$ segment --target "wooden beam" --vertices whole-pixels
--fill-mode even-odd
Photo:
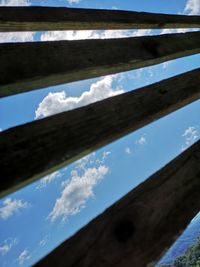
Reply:
[[[20,43],[0,44],[0,97],[8,96],[14,94],[49,86],[100,76],[157,64],[169,60],[198,53],[200,52],[200,32],[191,33],[131,38],[104,40],[61,41],[54,42]]]
[[[199,196],[200,188],[200,141],[190,148],[125,196],[91,222],[68,240],[63,243],[57,248],[34,266],[37,267],[55,266],[62,267],[94,267],[131,267],[136,266],[140,267],[155,266],[156,262],[165,252],[186,227],[197,213],[200,209],[200,200]]]
[[[70,163],[125,135],[142,127],[200,98],[200,69],[198,69],[187,73],[150,85],[140,89],[100,101],[81,108],[66,112],[61,113],[44,119],[35,121],[24,125],[9,129],[0,133],[0,168],[1,172],[0,195],[2,196],[13,191]]]
[[[126,11],[117,10],[89,9],[46,7],[0,7],[0,31],[35,31],[58,30],[77,30],[100,29],[142,29],[173,28],[200,28],[200,16],[173,15]]]

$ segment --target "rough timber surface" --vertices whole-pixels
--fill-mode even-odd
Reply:
[[[200,188],[200,141],[194,145],[144,182],[118,201],[68,240],[63,243],[56,249],[34,266],[37,267],[94,267],[140,267],[155,266],[156,262],[170,246],[186,227],[194,216],[200,211],[200,200],[199,196]]]
[[[58,41],[54,42],[18,43],[0,44],[0,97],[8,96],[14,94],[20,93],[49,86],[110,74],[152,65],[161,63],[165,61],[199,53],[200,51],[200,32],[155,36],[148,36],[144,37],[101,40]]]
[[[173,28],[191,28],[200,27],[200,16],[173,15],[165,14],[160,14],[128,11],[95,9],[62,8],[54,7],[41,7],[0,7],[0,31],[35,31],[58,30],[77,30],[100,29],[142,29]]]
[[[164,116],[200,98],[200,68],[190,72],[126,93],[94,103],[84,107],[62,113],[13,128],[7,130],[0,133],[0,165],[1,175],[0,192],[2,196],[15,190],[45,175],[90,153],[107,144]]]

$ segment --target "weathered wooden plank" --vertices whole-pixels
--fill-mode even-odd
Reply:
[[[193,71],[159,82],[134,91],[100,101],[81,108],[59,114],[7,130],[0,133],[0,168],[1,172],[0,195],[2,196],[19,188],[65,165],[70,163],[99,148],[117,139],[182,107],[200,98],[200,68]]]
[[[99,76],[124,71],[156,64],[173,59],[198,53],[200,52],[200,32],[191,33],[143,37],[105,40],[60,41],[58,42],[48,42],[12,44],[0,44],[0,97],[6,96],[48,86]]]
[[[200,141],[171,162],[121,199],[92,221],[72,237],[63,243],[57,248],[34,266],[37,267],[55,266],[62,267],[94,267],[131,267],[135,266],[142,267],[153,266],[159,258],[169,247],[181,233],[200,209],[200,200],[199,196],[200,188]]]
[[[98,29],[146,29],[153,28],[151,29],[164,28],[191,28],[200,27],[200,16],[173,15],[126,11],[117,10],[89,9],[46,7],[0,7],[0,31],[34,31],[57,30],[75,30]]]

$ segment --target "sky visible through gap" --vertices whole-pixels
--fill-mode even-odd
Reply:
[[[36,262],[63,241],[70,236],[113,203],[198,140],[200,135],[200,102],[197,101],[109,145],[104,147],[80,160],[47,176],[40,180],[0,200],[0,267],[29,266]],[[47,88],[6,98],[0,100],[0,130],[2,131],[8,128],[64,111],[76,108],[96,101],[132,90],[199,67],[200,55],[194,55],[154,66],[126,72]],[[200,0],[166,0],[162,1],[154,0],[147,1],[91,0],[49,0],[45,1],[23,0],[0,0],[0,6],[19,5],[29,6],[34,5],[116,9],[175,14],[200,15]],[[8,33],[0,33],[0,42],[16,42],[56,40],[70,40],[100,38],[116,38],[191,31],[191,29],[167,30],[153,30],[102,31],[80,31]],[[177,241],[177,245],[164,257],[162,263],[170,262],[175,256],[179,256],[190,245],[195,242],[196,237],[200,234],[200,218],[197,216],[184,235]]]

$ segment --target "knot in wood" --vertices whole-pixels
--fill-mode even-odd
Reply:
[[[114,235],[118,242],[122,243],[126,243],[129,239],[130,240],[133,235],[134,231],[134,230],[133,222],[130,220],[125,219],[127,220],[122,220],[117,223],[114,228]]]

